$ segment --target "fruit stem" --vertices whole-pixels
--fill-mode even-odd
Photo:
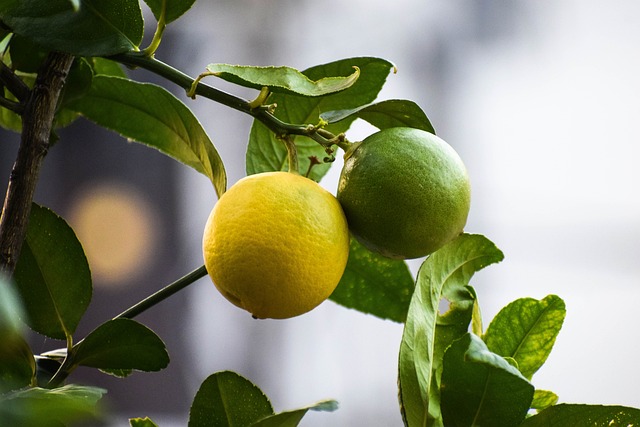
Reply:
[[[321,164],[320,160],[315,156],[310,156],[309,159],[309,166],[305,175],[305,177],[310,178],[310,174],[313,167]]]
[[[289,169],[287,170],[291,173],[299,173],[299,166],[298,159],[297,148],[293,139],[292,135],[285,135],[279,138],[282,140],[286,147],[288,154]]]
[[[207,275],[207,271],[204,265],[168,285],[141,301],[134,305],[117,316],[114,319],[124,318],[131,319],[135,317],[150,308],[163,301],[179,291],[183,289],[197,280]]]

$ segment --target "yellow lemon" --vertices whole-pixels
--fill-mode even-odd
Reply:
[[[342,277],[347,261],[349,249],[349,231],[342,208],[334,196],[312,180],[290,172],[268,172],[245,177],[232,186],[216,203],[206,223],[203,238],[203,254],[206,268],[217,289],[231,302],[249,312],[256,318],[290,318],[310,311],[330,296]]]

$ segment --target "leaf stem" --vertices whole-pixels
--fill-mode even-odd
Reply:
[[[143,54],[148,57],[153,57],[161,42],[164,31],[166,27],[166,8],[167,0],[162,0],[161,12],[158,20],[155,32],[149,46],[142,51],[142,55]]]
[[[24,105],[21,103],[13,101],[4,97],[0,96],[0,107],[3,107],[19,115],[23,113],[24,109]]]
[[[124,318],[131,319],[135,317],[150,308],[163,301],[194,282],[199,279],[207,275],[207,271],[204,265],[168,285],[141,301],[134,305],[117,316],[114,319]]]
[[[288,170],[290,173],[294,173],[299,174],[299,164],[298,159],[297,148],[295,144],[291,135],[286,135],[281,138],[287,149],[289,166]]]
[[[29,96],[30,90],[28,86],[16,75],[12,69],[3,62],[0,61],[0,80],[6,87],[18,100],[22,102]]]
[[[46,387],[52,389],[57,387],[63,383],[68,376],[75,368],[72,358],[73,340],[72,335],[65,330],[66,340],[66,349],[65,356],[64,360],[58,369],[48,382],[47,381]]]

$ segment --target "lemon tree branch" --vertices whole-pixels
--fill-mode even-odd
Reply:
[[[22,130],[20,147],[11,173],[0,220],[0,270],[10,275],[13,274],[25,236],[33,198],[42,162],[47,152],[57,102],[73,60],[73,55],[53,52],[48,55],[39,72],[33,89],[27,92],[18,84],[14,84],[15,95],[19,97],[24,96],[24,108],[22,116]]]
[[[203,83],[199,79],[195,79],[171,66],[157,59],[138,52],[129,52],[116,55],[109,58],[130,67],[140,67],[156,74],[174,83],[188,91],[189,96],[201,96],[251,116],[265,125],[278,136],[293,135],[301,135],[306,136],[326,147],[335,144],[342,148],[347,146],[344,137],[337,136],[319,127],[305,124],[292,124],[284,122],[274,115],[271,108],[262,108],[256,107],[255,102],[244,99]]]

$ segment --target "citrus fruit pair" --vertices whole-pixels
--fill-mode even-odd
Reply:
[[[466,169],[461,159],[451,146],[433,134],[419,129],[398,127],[382,130],[353,145],[345,154],[345,162],[340,178],[337,197],[343,207],[351,232],[363,244],[370,249],[390,258],[416,258],[429,255],[460,234],[465,226],[470,206],[470,185]]]
[[[349,249],[349,232],[343,211],[335,197],[315,182],[297,174],[286,172],[268,172],[245,177],[232,186],[216,203],[206,223],[203,240],[205,266],[216,287],[232,303],[250,312],[255,318],[290,318],[309,311],[328,298],[339,282],[346,266]]]
[[[238,181],[216,204],[206,224],[203,240],[205,265],[215,285],[228,300],[259,318],[288,318],[308,312],[329,297],[339,282],[346,265],[349,249],[349,231],[369,249],[391,258],[418,258],[432,253],[463,232],[470,206],[470,187],[466,168],[453,148],[433,134],[413,128],[389,128],[376,133],[351,146],[345,154],[345,162],[339,182],[337,199],[316,183],[297,174],[285,172],[271,172],[252,175]]]

